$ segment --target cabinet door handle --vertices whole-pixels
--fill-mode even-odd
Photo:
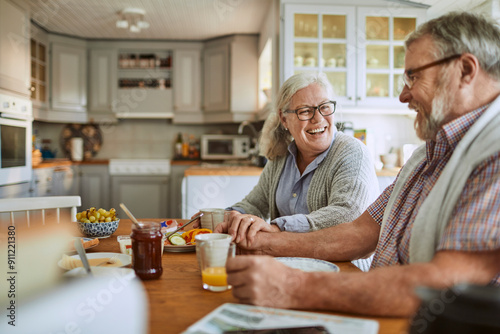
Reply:
[[[353,99],[352,95],[351,97],[350,95],[348,98],[349,101],[352,101]]]
[[[357,101],[361,101],[364,99],[361,97],[357,97]]]

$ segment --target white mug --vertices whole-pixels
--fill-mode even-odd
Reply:
[[[213,232],[216,226],[220,223],[224,221],[224,215],[225,209],[219,208],[205,208],[199,210],[203,215],[200,219],[201,228],[204,228],[209,229]]]

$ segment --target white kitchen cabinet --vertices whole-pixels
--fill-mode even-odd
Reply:
[[[300,72],[324,72],[334,87],[335,98],[344,111],[361,111],[382,109],[388,113],[406,113],[407,109],[402,106],[398,99],[402,75],[404,71],[404,37],[425,20],[425,10],[400,5],[392,7],[383,6],[377,7],[361,6],[367,1],[357,1],[341,5],[318,5],[287,3],[283,5],[283,20],[281,32],[282,39],[283,69],[281,83],[293,74]],[[374,2],[381,5],[384,3]]]
[[[185,170],[192,166],[186,165],[171,165],[170,176],[171,180],[170,185],[170,195],[169,202],[170,206],[169,208],[168,217],[177,218],[182,217],[182,182],[184,175]]]
[[[52,194],[55,196],[76,196],[80,195],[80,182],[79,178],[78,167],[70,166],[62,166],[58,167],[54,167],[53,178],[53,190]]]
[[[229,45],[223,44],[224,45],[207,46],[204,52],[204,110],[207,112],[228,111],[230,106],[229,101],[229,71]]]
[[[30,22],[29,8],[26,2],[22,0],[0,0],[0,88],[29,97],[30,95],[30,32],[29,28]]]
[[[51,67],[52,73],[51,82],[52,88],[51,105],[51,109],[55,111],[70,111],[85,114],[87,110],[87,51],[85,45],[73,45],[56,42],[52,42],[51,48],[52,58]]]
[[[82,204],[81,209],[87,209],[91,207],[103,208],[109,211],[110,205],[110,178],[108,170],[108,165],[79,165],[80,193]]]
[[[87,41],[50,34],[48,35],[49,47],[49,77],[48,81],[49,89],[49,99],[48,108],[38,110],[35,114],[35,120],[60,123],[87,123],[88,119],[87,114]]]
[[[169,176],[134,176],[111,176],[111,205],[116,208],[121,214],[120,203],[124,203],[137,219],[150,218],[167,218],[169,202],[168,196]]]
[[[240,122],[246,120],[253,120],[258,109],[258,37],[249,35],[235,35],[205,42],[204,59],[204,92],[203,97],[204,123],[230,122]]]
[[[113,102],[116,97],[117,91],[117,51],[114,49],[90,49],[89,76],[89,111],[88,113],[89,119],[100,120],[104,117],[113,117]]]
[[[174,50],[173,57],[173,62],[175,65],[173,71],[173,81],[174,107],[173,105],[174,115],[174,122],[179,123],[203,123],[203,116],[201,110],[201,52],[198,48],[191,50]]]
[[[49,80],[49,47],[48,34],[36,26],[32,24],[31,29],[30,51],[31,57],[31,98],[33,109],[34,118],[38,118],[40,110],[48,110]]]
[[[23,182],[25,183],[14,184],[2,186],[0,186],[0,199],[11,198],[21,198],[30,197],[30,182]]]
[[[189,175],[183,178],[182,185],[182,218],[187,219],[203,208],[225,208],[232,205],[241,200],[257,185],[260,176],[256,175],[210,175],[208,172],[207,175]]]
[[[74,196],[79,195],[79,177],[73,166],[58,166],[54,167],[38,168],[33,169],[33,176],[30,185],[29,192],[31,197],[58,196]]]

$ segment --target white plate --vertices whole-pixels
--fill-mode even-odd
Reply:
[[[194,252],[195,250],[196,245],[165,245],[164,248],[164,252]]]
[[[92,275],[96,277],[100,277],[109,276],[113,277],[117,276],[122,277],[128,277],[132,278],[136,276],[134,270],[130,268],[106,267],[92,267]],[[88,276],[86,270],[82,267],[78,267],[66,272],[63,276],[74,277],[83,277]]]
[[[93,240],[95,238],[79,237],[73,237],[73,242],[77,239],[83,239],[84,242]],[[93,248],[99,245],[99,243],[85,247],[85,249],[88,249]],[[73,245],[71,249],[66,252],[68,253],[76,253],[76,248],[75,250]]]
[[[304,271],[312,272],[315,271],[320,271],[339,272],[339,267],[332,263],[322,260],[309,258],[293,257],[276,257],[275,259],[284,264],[290,267]]]
[[[87,253],[87,258],[89,259],[102,258],[110,258],[114,256],[122,262],[122,266],[121,267],[127,266],[131,264],[131,256],[129,255],[118,253],[102,252],[104,253]],[[59,267],[66,269],[66,268],[62,266],[62,258],[58,263]],[[71,257],[80,260],[80,259],[79,255],[72,255],[74,256],[69,256]]]

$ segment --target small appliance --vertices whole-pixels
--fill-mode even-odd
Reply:
[[[215,134],[201,135],[201,160],[215,160],[238,159],[248,159],[251,153],[250,146],[250,137],[245,135],[235,135]]]

